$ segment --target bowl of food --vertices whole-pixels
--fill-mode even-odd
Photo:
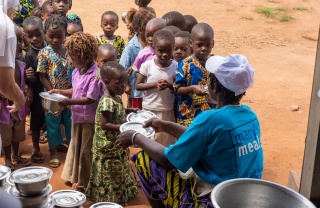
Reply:
[[[264,208],[294,208],[292,207],[301,208],[316,208],[309,200],[300,194],[288,188],[278,184],[271,182],[263,180],[246,178],[241,178],[237,179],[233,179],[225,181],[220,183],[214,187],[211,193],[211,198],[214,208],[257,208],[255,207]]]
[[[47,204],[49,195],[52,190],[52,186],[49,184],[44,191],[44,193],[40,195],[36,196],[22,196],[18,190],[14,186],[9,188],[8,193],[15,196],[17,198],[21,201],[23,207],[26,208],[44,207]]]
[[[42,107],[46,110],[50,112],[60,112],[65,108],[61,106],[60,106],[58,102],[59,101],[65,99],[67,99],[67,97],[60,94],[54,93],[49,94],[48,92],[41,92],[39,94],[42,99]]]
[[[21,196],[34,196],[41,195],[45,192],[47,187],[49,183],[49,181],[53,173],[51,169],[43,167],[37,166],[31,166],[33,167],[28,167],[19,169],[12,172],[10,179],[14,184]]]

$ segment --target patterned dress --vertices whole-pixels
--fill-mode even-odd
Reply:
[[[118,52],[117,61],[119,62],[122,52],[123,51],[125,47],[125,43],[123,38],[121,36],[117,36],[116,34],[115,38],[116,37],[113,43],[110,42],[103,37],[103,35],[100,35],[96,37],[98,42],[98,46],[102,45],[103,44],[111,44],[116,48]]]
[[[101,129],[100,120],[102,111],[107,111],[112,112],[112,123],[119,124],[126,122],[126,118],[125,109],[122,103],[119,103],[109,97],[102,97],[99,102],[95,119],[95,131],[92,148],[93,157],[92,164],[92,171],[88,185],[85,193],[88,199],[97,202],[113,202],[121,204],[125,204],[130,199],[136,196],[138,192],[137,188],[134,184],[133,180],[130,174],[129,158],[127,152],[121,148],[117,148],[114,143],[119,133],[118,131],[105,131]]]
[[[210,73],[202,66],[200,62],[191,55],[183,60],[179,62],[178,67],[176,71],[176,77],[173,86],[176,92],[179,87],[185,87],[193,85],[198,85],[202,87],[206,87],[208,82]],[[177,111],[177,123],[188,127],[195,117],[203,111],[208,110],[215,107],[215,105],[207,102],[207,96],[199,96],[193,93],[188,95],[182,95],[178,96]]]
[[[33,4],[32,0],[19,0],[21,7],[21,11],[15,11],[13,21],[18,25],[21,27],[24,20],[25,19],[30,16],[30,14],[34,8],[34,4]]]

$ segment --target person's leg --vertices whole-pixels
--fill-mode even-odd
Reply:
[[[11,129],[12,124],[6,124],[0,123],[0,132],[2,143],[4,155],[5,163],[8,167],[10,167],[12,166],[11,155],[11,151],[12,133],[12,127]]]
[[[9,167],[12,167],[13,163],[12,165],[11,154],[11,144],[3,147],[4,155],[5,165]]]
[[[18,117],[13,117],[15,118],[12,118],[13,125],[12,130],[13,131],[12,136],[12,158],[13,162],[15,162],[24,166],[27,166],[31,164],[32,163],[25,158],[24,158],[19,155],[19,146],[20,142],[22,142],[26,139],[25,134],[25,125],[26,121],[24,120],[19,120]]]
[[[30,121],[30,129],[32,132],[32,143],[33,145],[31,157],[32,162],[41,163],[43,162],[43,157],[41,153],[39,144],[40,140],[40,133],[41,129],[44,124],[44,112],[42,109],[41,103],[41,99],[39,95],[33,95],[34,99],[32,103],[30,105],[31,116]]]
[[[71,137],[71,128],[72,124],[71,117],[71,110],[69,109],[64,109],[62,112],[62,124],[64,125],[65,129],[65,134],[67,141],[68,145],[70,143]]]

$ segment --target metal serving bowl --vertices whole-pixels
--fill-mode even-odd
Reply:
[[[233,179],[225,181],[215,186],[211,194],[211,198],[214,208],[280,208],[316,208],[310,201],[300,194],[288,188],[269,181],[254,179],[241,178],[239,179]]]
[[[81,208],[83,203],[86,201],[86,196],[82,193],[77,191],[69,190],[60,190],[50,194],[49,199],[50,204],[55,208]]]
[[[45,192],[50,179],[53,173],[49,168],[42,167],[38,166],[31,166],[33,167],[28,167],[19,169],[11,173],[10,179],[14,184],[16,188],[22,196],[36,196],[41,195]]]
[[[60,112],[62,111],[64,107],[60,106],[58,103],[59,100],[62,100],[68,98],[60,94],[54,93],[50,94],[47,92],[42,92],[38,94],[42,97],[42,107],[46,110],[50,111],[51,112]]]
[[[2,165],[0,165],[0,188],[3,188],[6,184],[6,180],[10,175],[11,171],[9,167]]]
[[[18,198],[21,202],[23,207],[26,208],[36,208],[43,207],[47,204],[48,198],[49,195],[52,190],[52,186],[49,184],[45,190],[43,194],[36,196],[29,197],[23,196],[21,196],[19,192],[15,187],[11,187],[8,191],[9,194],[13,195]]]
[[[96,203],[90,206],[89,208],[124,208],[120,205],[112,202],[98,202],[100,203]]]

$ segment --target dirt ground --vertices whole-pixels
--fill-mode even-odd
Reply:
[[[185,14],[190,14],[196,17],[199,22],[205,22],[211,25],[215,32],[215,45],[212,53],[219,55],[225,55],[233,53],[239,53],[248,57],[249,61],[255,70],[255,82],[253,88],[249,90],[244,98],[243,103],[252,107],[259,117],[262,130],[262,139],[265,157],[265,167],[263,178],[283,185],[287,185],[290,170],[300,170],[302,166],[309,110],[309,106],[311,91],[319,26],[320,9],[318,0],[264,0],[259,2],[252,0],[237,1],[209,0],[196,1],[174,0],[170,1],[160,0],[154,0],[150,5],[156,10],[158,18],[167,12],[175,10]],[[133,0],[115,0],[111,1],[95,0],[74,0],[72,11],[80,16],[83,22],[85,31],[96,35],[101,34],[100,23],[100,15],[107,10],[112,10],[120,15],[122,11],[127,11],[132,7],[136,8]],[[277,11],[284,11],[288,16],[294,18],[287,22],[280,21],[281,16],[270,19],[256,11],[260,7],[276,8]],[[54,190],[69,189],[60,178],[63,166],[53,170],[54,174],[50,182]],[[129,202],[127,207],[150,207],[141,190],[139,196]],[[30,152],[32,147],[30,137],[20,147],[26,157],[30,157]],[[126,38],[128,33],[126,27],[121,21],[116,33]],[[41,145],[42,151],[45,155],[46,167],[48,162],[48,145]],[[299,105],[299,111],[291,111],[291,105]],[[66,154],[59,154],[62,163]],[[87,202],[84,207],[88,207],[91,203]],[[132,152],[138,151],[134,148]],[[3,165],[3,158],[0,162]]]

